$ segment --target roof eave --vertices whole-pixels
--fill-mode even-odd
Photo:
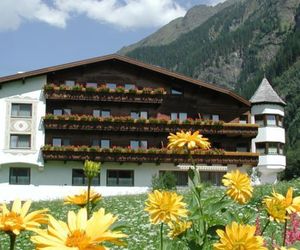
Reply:
[[[150,70],[155,72],[182,80],[191,83],[195,84],[202,87],[205,87],[212,90],[226,94],[241,102],[248,107],[251,107],[251,103],[247,100],[241,96],[227,89],[204,82],[200,80],[193,79],[193,78],[182,75],[160,67],[144,63],[134,59],[116,54],[112,54],[104,56],[98,57],[73,62],[59,65],[26,72],[7,76],[4,77],[0,77],[0,84],[22,79],[43,75],[53,72],[57,71],[71,68],[99,62],[110,60],[117,60]]]

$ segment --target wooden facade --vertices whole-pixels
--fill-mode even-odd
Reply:
[[[44,120],[46,132],[45,145],[52,145],[55,138],[61,138],[61,144],[77,146],[85,145],[89,147],[95,146],[95,140],[109,140],[109,147],[131,147],[131,141],[146,141],[142,147],[151,148],[161,148],[166,147],[168,133],[183,130],[199,130],[211,140],[213,148],[229,151],[237,151],[250,152],[251,139],[257,135],[257,126],[248,124],[239,124],[241,118],[244,123],[249,123],[250,105],[247,101],[228,94],[209,84],[196,84],[194,80],[178,75],[178,77],[151,68],[138,65],[133,61],[116,60],[117,58],[63,69],[55,72],[49,72],[47,77],[48,85],[44,90],[46,101],[46,113],[54,116]],[[95,110],[101,118],[101,111],[107,111],[110,117],[102,122],[91,117],[95,116]],[[127,118],[131,121],[119,123],[118,118]],[[179,121],[175,121],[176,113]],[[71,113],[72,119],[68,119]],[[198,121],[198,125],[193,121]],[[250,163],[245,160],[245,164]],[[241,160],[240,165],[244,164]]]
[[[128,176],[132,185],[139,185],[152,182],[150,174],[157,174],[163,171],[172,171],[179,175],[186,175],[186,169],[178,169],[177,165],[190,163],[187,156],[181,153],[167,150],[167,136],[178,131],[194,131],[199,130],[204,136],[209,138],[212,145],[212,150],[195,153],[194,158],[198,165],[211,167],[211,174],[203,175],[218,181],[214,183],[220,183],[220,176],[225,173],[225,168],[248,167],[256,166],[258,161],[258,154],[251,152],[251,141],[258,134],[258,126],[250,123],[250,102],[227,89],[222,88],[169,71],[159,67],[149,65],[118,55],[111,55],[103,57],[95,58],[0,78],[0,86],[15,81],[29,89],[28,82],[36,82],[38,87],[40,76],[45,85],[40,95],[35,97],[43,111],[40,117],[36,117],[45,138],[43,146],[39,149],[46,166],[53,166],[57,163],[58,168],[64,168],[66,173],[72,171],[72,186],[75,171],[71,166],[75,160],[77,165],[87,159],[109,163],[104,167],[107,172],[103,173],[109,180],[113,174]],[[147,166],[145,172],[150,176],[144,176],[142,169],[144,162]],[[51,167],[45,167],[45,177],[47,171],[51,172]],[[30,139],[36,137],[32,132]],[[112,170],[111,163],[116,163]],[[136,175],[143,179],[138,181]],[[65,183],[63,179],[58,184]],[[105,185],[110,185],[108,180]],[[32,102],[31,98],[28,103]]]

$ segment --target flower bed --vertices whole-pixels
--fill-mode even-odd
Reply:
[[[48,84],[44,86],[44,92],[46,99],[55,99],[53,100],[62,99],[72,100],[93,101],[100,101],[123,102],[148,103],[162,103],[164,94],[166,96],[166,91],[162,88],[156,88],[130,89],[128,90],[123,87],[118,87],[115,89],[110,89],[105,86],[95,88],[91,87],[85,87],[81,85],[76,85],[71,87],[63,85]]]
[[[142,119],[135,119],[126,116],[120,117],[96,117],[89,115],[66,115],[56,116],[52,114],[47,114],[44,118],[44,124],[46,129],[60,129],[83,130],[113,131],[147,132],[155,132],[174,133],[177,131],[184,130],[188,131],[201,130],[202,134],[217,134],[240,135],[247,137],[256,137],[258,130],[258,126],[253,124],[224,123],[223,121],[216,121],[196,119],[189,119],[185,121],[160,119],[156,118]]]
[[[83,146],[65,146],[57,147],[49,145],[45,145],[42,149],[44,160],[71,160],[80,161],[88,159],[103,162],[136,162],[140,163],[144,162],[161,163],[173,163],[177,164],[182,163],[190,163],[191,161],[188,155],[182,151],[176,150],[178,151],[171,150],[164,148],[160,149],[156,148],[142,149],[143,148],[135,149],[118,147],[106,148]],[[196,150],[192,151],[192,156],[196,163],[201,164],[229,164],[244,165],[242,164],[256,166],[258,162],[258,154],[246,152],[226,152],[221,149],[212,149],[210,150]]]

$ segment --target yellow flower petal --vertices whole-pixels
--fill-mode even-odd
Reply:
[[[52,217],[50,217],[48,228],[47,230],[39,230],[37,236],[32,236],[31,239],[36,245],[36,249],[43,250],[79,250],[104,250],[108,249],[102,243],[108,242],[115,244],[122,244],[121,238],[127,237],[128,236],[120,232],[113,232],[108,229],[116,219],[110,214],[105,214],[103,208],[93,214],[91,218],[87,221],[87,214],[86,209],[81,209],[76,215],[73,211],[68,213],[68,224],[62,221],[58,221]]]

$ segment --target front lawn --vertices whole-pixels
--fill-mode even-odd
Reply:
[[[111,249],[150,250],[154,250],[158,248],[158,227],[150,224],[149,221],[148,213],[144,211],[144,205],[147,195],[120,196],[114,197],[106,197],[102,199],[97,207],[104,207],[106,211],[118,216],[118,222],[122,223],[127,226],[123,231],[129,236],[127,239],[127,247],[111,247]],[[238,216],[234,219],[238,219],[242,222],[254,224],[258,214],[260,214],[262,219],[261,224],[262,228],[267,219],[266,211],[259,209],[259,204],[265,195],[270,195],[273,186],[267,185],[255,188],[252,200],[246,205],[237,205],[232,203],[228,207],[228,209]],[[43,208],[48,208],[54,217],[65,221],[68,210],[76,210],[77,207],[70,205],[63,205],[63,201],[59,200],[55,201],[43,201],[33,203],[30,211]],[[295,180],[290,182],[282,182],[274,186],[277,192],[285,194],[289,186],[294,187],[294,196],[300,196],[300,180]],[[23,233],[17,238],[16,249],[21,250],[31,250],[35,248],[30,241],[30,233]],[[274,223],[266,229],[266,238],[269,242],[276,239],[279,241],[283,225]],[[203,194],[204,196],[208,196],[213,193],[222,197],[224,193],[224,189],[216,187],[208,187]],[[9,249],[9,238],[4,234],[0,234],[0,242],[2,250]],[[187,191],[184,195],[186,203],[191,198]],[[225,221],[229,221],[233,218],[221,218]],[[179,242],[177,245],[178,249],[183,250]],[[216,216],[223,216],[220,214],[216,214]]]

